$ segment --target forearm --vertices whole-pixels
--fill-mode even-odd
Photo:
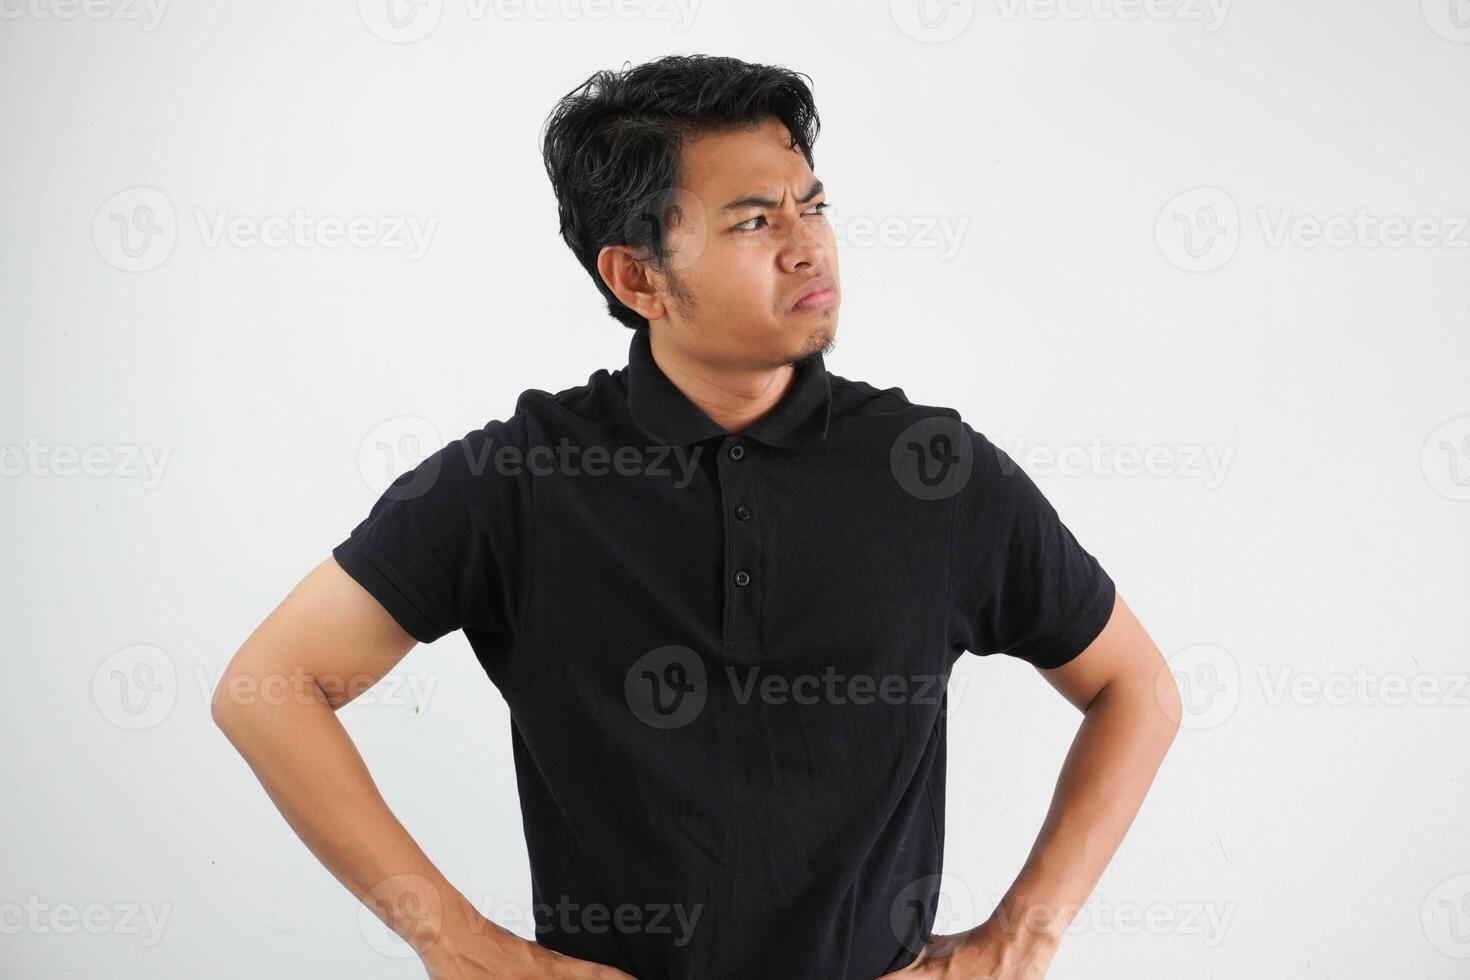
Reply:
[[[448,933],[465,928],[484,928],[490,924],[479,918],[435,867],[388,808],[349,735],[314,682],[297,683],[294,695],[271,703],[259,699],[237,704],[225,701],[215,709],[216,722],[249,765],[278,809],[306,846],[335,877],[422,956]]]
[[[991,924],[1009,941],[1022,948],[1055,948],[1073,917],[1091,893],[1133,821],[1178,728],[1162,706],[1151,677],[1108,685],[1089,706],[1063,765],[1048,814],[1021,872],[996,909]]]

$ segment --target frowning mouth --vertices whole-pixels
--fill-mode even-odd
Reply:
[[[802,312],[826,309],[834,305],[838,298],[836,290],[830,280],[824,277],[813,281],[799,291],[790,308],[790,312]]]

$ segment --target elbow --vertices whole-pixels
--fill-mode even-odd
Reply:
[[[1184,709],[1181,695],[1172,671],[1167,662],[1160,657],[1161,665],[1156,675],[1154,690],[1156,701],[1159,706],[1161,737],[1166,751],[1171,746],[1181,727]]]
[[[1159,655],[1156,666],[1142,667],[1107,683],[1088,706],[1087,710],[1105,707],[1108,712],[1116,711],[1125,717],[1141,737],[1156,745],[1161,755],[1169,750],[1181,727],[1184,710],[1182,697],[1172,672],[1163,657]]]
[[[211,716],[216,726],[238,745],[237,735],[249,725],[277,717],[277,712],[290,709],[292,705],[310,706],[314,709],[323,706],[334,713],[346,699],[339,694],[334,697],[314,678],[296,669],[289,677],[283,672],[269,672],[262,676],[243,670],[235,671],[227,670],[216,686],[211,699]]]
[[[229,699],[227,686],[229,679],[228,675],[220,680],[213,693],[211,701],[211,717],[216,727],[228,735],[234,723],[234,715],[233,706]]]
[[[221,731],[233,742],[247,712],[247,699],[239,696],[240,683],[236,680],[236,676],[227,670],[214,690],[211,700],[211,717],[216,727]]]

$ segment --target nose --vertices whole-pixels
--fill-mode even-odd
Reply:
[[[781,253],[781,261],[784,269],[791,271],[806,265],[820,264],[826,256],[827,243],[821,231],[811,219],[798,218],[792,226]]]

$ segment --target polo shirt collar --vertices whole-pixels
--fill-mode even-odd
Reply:
[[[633,419],[642,430],[665,445],[685,445],[714,437],[731,435],[688,399],[659,368],[652,354],[650,337],[646,330],[635,330],[629,348],[628,375],[628,406]],[[827,434],[831,404],[831,382],[820,351],[799,365],[788,389],[773,409],[737,435],[777,447],[790,448],[822,441]]]

